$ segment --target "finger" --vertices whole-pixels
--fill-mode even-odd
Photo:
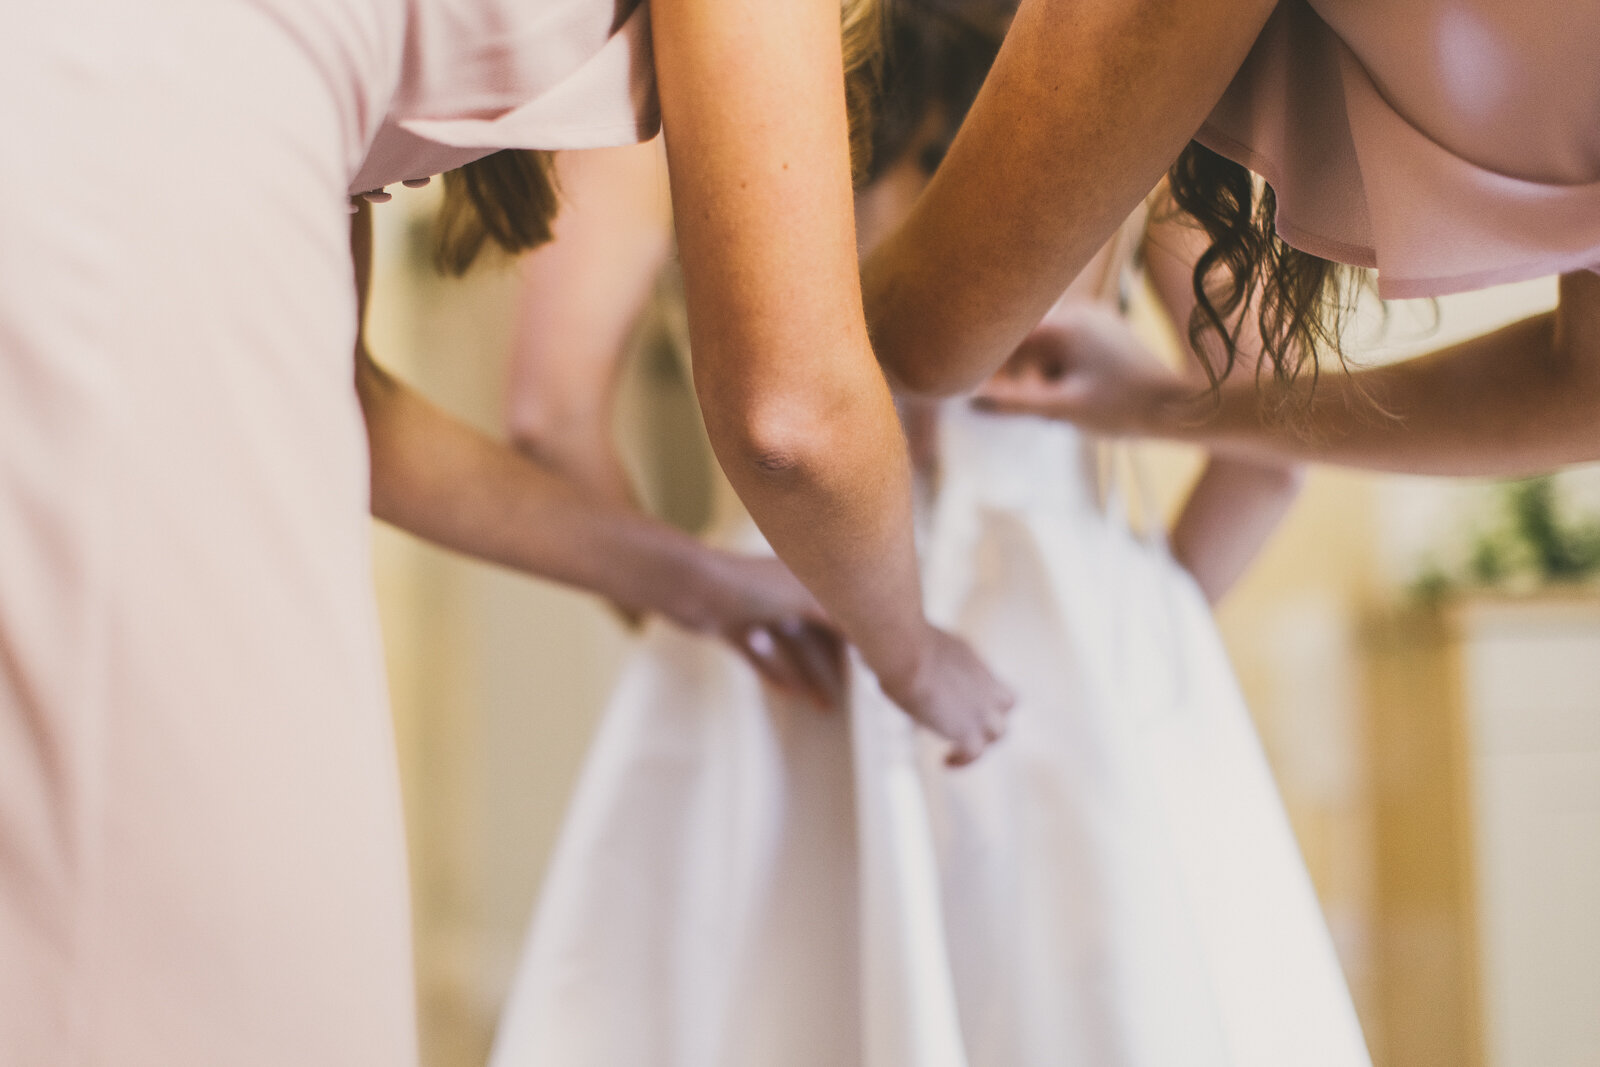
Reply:
[[[810,595],[808,590],[807,598],[798,614],[801,621],[818,629],[833,633],[837,633],[837,625],[824,607]]]
[[[834,709],[834,696],[825,677],[819,676],[810,662],[809,655],[802,649],[803,641],[781,636],[779,642],[786,660],[798,679],[797,695],[802,696],[820,711],[827,712]]]
[[[819,639],[805,623],[797,626],[781,626],[773,629],[781,651],[803,688],[803,694],[823,712],[833,711],[838,705],[840,689],[837,670],[828,662],[828,654],[818,644]]]
[[[1054,383],[1065,377],[1070,368],[1068,361],[1054,346],[1040,346],[1032,349],[1026,348],[1019,351],[1013,359],[1007,380],[1018,384],[1029,383],[1037,385]]]
[[[826,653],[841,700],[849,688],[849,654],[850,642],[832,623],[820,626],[812,624],[811,628],[814,632],[817,646]]]
[[[785,690],[816,705],[822,710],[828,710],[831,705],[829,694],[812,676],[807,664],[802,658],[795,640],[777,625],[760,627],[761,632],[771,643],[771,652],[768,661],[779,675],[786,680]]]
[[[978,399],[1003,400],[1034,400],[1056,396],[1062,391],[1062,383],[1048,380],[1040,375],[1030,373],[1027,377],[1016,376],[1004,379],[989,379],[973,396]]]
[[[772,634],[764,627],[752,627],[730,638],[736,647],[762,678],[776,688],[791,693],[804,692],[804,684],[787,658],[780,653],[778,643]]]
[[[1044,366],[1064,366],[1068,349],[1064,348],[1060,335],[1050,331],[1039,331],[1029,336],[1014,350],[1008,364],[1016,372],[1035,371]]]
[[[946,765],[951,768],[963,768],[973,763],[981,756],[983,751],[982,747],[972,746],[954,746],[946,758]]]
[[[811,689],[827,711],[837,707],[842,703],[844,689],[844,676],[842,644],[830,629],[797,621],[780,626],[780,632],[789,646],[794,659],[804,674]]]
[[[805,682],[809,694],[821,710],[828,711],[838,706],[842,690],[840,670],[828,645],[828,631],[813,627],[799,620],[794,620],[776,627],[775,632],[793,664]]]
[[[973,397],[972,406],[979,411],[996,414],[1027,415],[1043,415],[1050,416],[1058,414],[1058,406],[1035,398],[1023,398],[988,396]]]
[[[988,744],[980,733],[970,733],[954,743],[946,758],[946,765],[953,768],[964,767],[976,761],[983,753]]]
[[[1036,379],[1028,383],[1006,383],[987,388],[973,397],[972,404],[979,410],[1009,414],[1028,414],[1054,418],[1070,418],[1077,408],[1083,406],[1078,402],[1083,388],[1069,379],[1058,383],[1050,383]]]

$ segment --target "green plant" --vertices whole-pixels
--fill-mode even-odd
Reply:
[[[1431,561],[1411,586],[1414,595],[1432,601],[1457,588],[1536,588],[1550,585],[1584,583],[1600,576],[1600,520],[1592,518],[1573,519],[1563,514],[1558,484],[1550,475],[1504,484],[1498,491],[1497,521],[1474,535],[1459,566],[1450,568]]]

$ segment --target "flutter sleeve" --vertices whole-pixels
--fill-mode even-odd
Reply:
[[[636,143],[650,138],[660,129],[651,52],[648,3],[631,0],[432,0],[414,3],[401,79],[390,109],[350,190],[354,193],[440,173],[502,149],[577,149]]]
[[[1324,258],[1378,269],[1379,292],[1386,298],[1428,297],[1569,271],[1600,268],[1600,181],[1559,182],[1515,175],[1469,158],[1469,152],[1447,146],[1395,106],[1380,84],[1392,90],[1408,77],[1429,77],[1423,62],[1413,72],[1391,61],[1378,77],[1348,40],[1340,36],[1305,0],[1286,0],[1273,15],[1244,66],[1196,138],[1205,145],[1262,175],[1277,193],[1279,233],[1292,245]],[[1404,21],[1406,2],[1392,3],[1392,33],[1412,33],[1419,52],[1435,37]],[[1538,54],[1521,54],[1520,62],[1538,64]],[[1394,47],[1371,51],[1393,57]]]

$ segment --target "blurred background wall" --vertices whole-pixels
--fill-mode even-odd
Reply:
[[[1593,586],[1547,587],[1503,559],[1498,572],[1478,566],[1507,502],[1495,485],[1313,471],[1298,507],[1218,615],[1333,932],[1379,1067],[1592,1067],[1600,1062],[1600,855],[1600,594]],[[449,556],[378,525],[377,570],[410,831],[425,1064],[440,1067],[482,1063],[551,845],[629,634],[604,606],[584,596]],[[371,333],[375,356],[447,409],[498,435],[514,284],[511,270],[482,269],[461,283],[434,277],[424,254],[431,189],[380,207]],[[691,401],[671,361],[645,358],[632,368],[618,425],[640,478],[679,516],[693,516],[705,489]],[[1353,341],[1358,361],[1388,360],[1552,305],[1554,284],[1541,282],[1426,305],[1365,306]],[[1176,500],[1197,466],[1191,454],[1152,447],[1149,462],[1166,499]],[[1565,475],[1558,490],[1574,509],[1600,499],[1600,477],[1592,470]]]

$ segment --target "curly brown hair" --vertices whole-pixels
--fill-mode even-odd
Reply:
[[[1196,306],[1186,330],[1195,353],[1214,351],[1218,345],[1202,346],[1209,336],[1221,344],[1221,366],[1208,356],[1200,360],[1214,390],[1230,374],[1239,358],[1239,337],[1252,310],[1261,345],[1260,360],[1253,369],[1259,380],[1269,366],[1280,410],[1307,403],[1320,373],[1319,355],[1331,353],[1344,365],[1341,335],[1356,291],[1366,277],[1361,272],[1293,248],[1277,234],[1275,220],[1277,205],[1274,190],[1242,166],[1192,141],[1169,170],[1168,180],[1172,201],[1207,233],[1211,244],[1196,262],[1192,278]],[[1310,388],[1304,391],[1292,388],[1308,375]]]
[[[1015,0],[885,0],[882,74],[873,106],[872,151],[866,181],[876,180],[900,160],[918,139],[930,115],[938,115],[939,127],[936,141],[922,150],[921,168],[930,175],[937,167],[975,99],[997,55],[1015,5]]]

